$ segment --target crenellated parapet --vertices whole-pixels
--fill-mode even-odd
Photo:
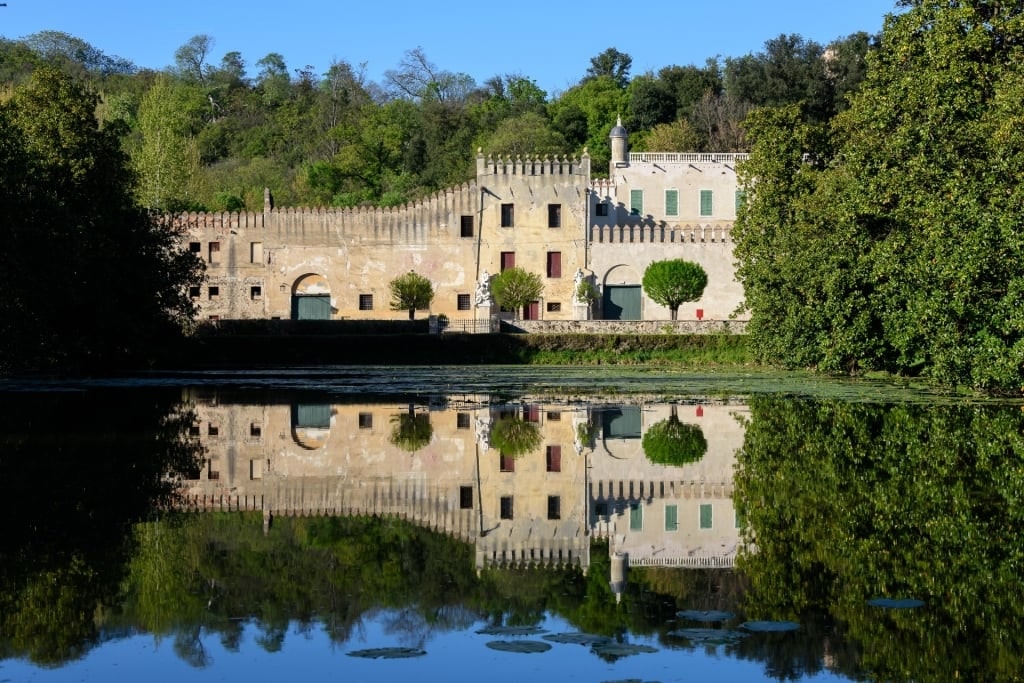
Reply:
[[[582,176],[589,179],[590,169],[590,155],[585,151],[581,158],[553,155],[517,156],[484,155],[481,149],[477,156],[477,175],[478,179],[484,176]]]

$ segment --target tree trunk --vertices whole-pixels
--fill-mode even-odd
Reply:
[[[675,306],[670,308],[670,313],[672,322],[677,320],[678,310],[678,306]]]
[[[413,308],[409,308],[409,320],[414,320],[415,310],[417,309]]]

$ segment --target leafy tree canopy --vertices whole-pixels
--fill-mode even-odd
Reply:
[[[540,298],[544,288],[540,276],[517,266],[504,270],[493,278],[491,289],[496,303],[503,308],[515,311],[517,318],[524,307],[531,302]]]
[[[707,274],[699,264],[677,259],[652,262],[646,269],[642,281],[643,290],[653,301],[670,309],[672,321],[677,319],[678,308],[683,302],[696,301],[701,297],[707,284]]]
[[[391,294],[391,309],[397,311],[408,310],[410,320],[414,319],[416,309],[428,309],[434,297],[434,290],[428,278],[411,271],[392,280],[389,285]]]

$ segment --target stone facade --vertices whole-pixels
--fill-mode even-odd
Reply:
[[[678,258],[699,262],[709,274],[709,284],[702,299],[680,310],[680,320],[728,320],[742,301],[742,291],[734,276],[730,235],[738,200],[735,165],[744,155],[716,154],[628,154],[625,130],[618,126],[612,131],[613,155],[608,179],[592,179],[589,154],[578,158],[494,158],[478,152],[475,180],[411,204],[396,208],[320,209],[282,209],[273,207],[268,192],[262,213],[185,214],[178,218],[188,229],[190,249],[208,263],[208,281],[190,292],[205,319],[400,319],[408,312],[391,310],[389,281],[411,270],[430,279],[436,294],[430,310],[418,314],[446,315],[452,322],[486,322],[498,311],[486,290],[490,278],[513,264],[540,275],[545,286],[541,298],[521,312],[502,312],[503,318],[552,321],[599,319],[668,321],[669,313],[642,294],[640,284],[645,267],[654,260]],[[577,300],[576,293],[581,280],[592,282],[599,296],[590,304]]]

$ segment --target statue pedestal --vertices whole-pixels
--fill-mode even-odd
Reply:
[[[475,333],[485,332],[487,333],[491,332],[491,327],[492,303],[486,303],[484,304],[478,304],[476,308],[475,323]]]
[[[591,306],[585,303],[574,302],[573,307],[573,320],[591,320]]]

